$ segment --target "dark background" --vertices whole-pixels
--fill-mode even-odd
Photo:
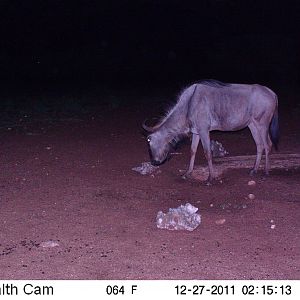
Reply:
[[[121,280],[162,279],[256,279],[299,279],[300,171],[296,153],[300,153],[299,50],[299,1],[203,0],[148,0],[64,1],[0,0],[0,275],[0,279],[117,279]],[[219,182],[210,187],[195,180],[184,181],[180,177],[187,166],[190,154],[190,140],[184,140],[169,162],[152,175],[143,176],[131,170],[149,159],[147,143],[141,125],[146,118],[153,126],[163,114],[182,88],[192,82],[209,78],[229,82],[266,84],[278,94],[280,129],[279,158],[271,157],[271,165],[282,162],[282,169],[272,170],[268,178],[260,171],[253,179],[248,176],[248,169],[229,170]],[[155,217],[158,211],[179,206],[184,200],[198,206],[202,217],[201,227],[192,233],[167,232],[155,230]],[[211,137],[222,144],[240,168],[255,151],[255,144],[249,129],[229,133],[213,132]],[[196,158],[197,176],[202,176],[201,166],[206,166],[205,156],[200,144]],[[41,245],[57,242],[59,247],[45,248]],[[248,180],[255,180],[256,186],[247,186]],[[248,193],[253,193],[256,199],[248,200]]]
[[[212,78],[229,82],[259,83],[272,85],[298,85],[299,79],[299,1],[211,0],[185,1],[172,0],[74,1],[31,1],[0,0],[0,79],[2,88],[22,85],[51,87],[59,84],[73,87],[96,84],[112,84],[116,86],[161,86],[175,84],[181,86],[205,78]]]

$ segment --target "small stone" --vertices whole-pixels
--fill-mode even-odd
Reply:
[[[276,225],[274,224],[272,224],[271,227],[271,229],[275,229]]]
[[[255,186],[256,184],[257,183],[253,180],[249,180],[251,181],[248,181],[248,186]]]
[[[226,221],[226,219],[219,219],[214,222],[218,225],[223,225]]]
[[[248,197],[250,200],[254,200],[255,199],[255,195],[253,194],[249,194]]]
[[[55,241],[49,240],[50,241],[45,241],[40,243],[39,246],[39,247],[46,248],[51,248],[59,246],[59,243]]]

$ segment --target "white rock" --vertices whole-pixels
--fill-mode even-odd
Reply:
[[[143,162],[140,166],[132,168],[132,170],[138,172],[143,175],[151,174],[155,172],[159,167],[158,166],[154,166],[149,162]]]
[[[200,214],[197,214],[198,209],[189,203],[185,204],[187,205],[182,205],[177,208],[170,208],[168,212],[166,213],[159,211],[156,218],[156,224],[158,228],[170,230],[185,230],[192,231],[199,226],[201,222],[201,218]]]

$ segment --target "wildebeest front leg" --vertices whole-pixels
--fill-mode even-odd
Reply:
[[[200,138],[198,134],[193,134],[192,136],[191,153],[190,161],[188,170],[187,171],[183,176],[184,179],[190,177],[194,167],[195,158],[199,142]]]

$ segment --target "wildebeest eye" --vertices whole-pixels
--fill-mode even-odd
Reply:
[[[151,139],[150,137],[147,137],[147,142],[150,143]]]

